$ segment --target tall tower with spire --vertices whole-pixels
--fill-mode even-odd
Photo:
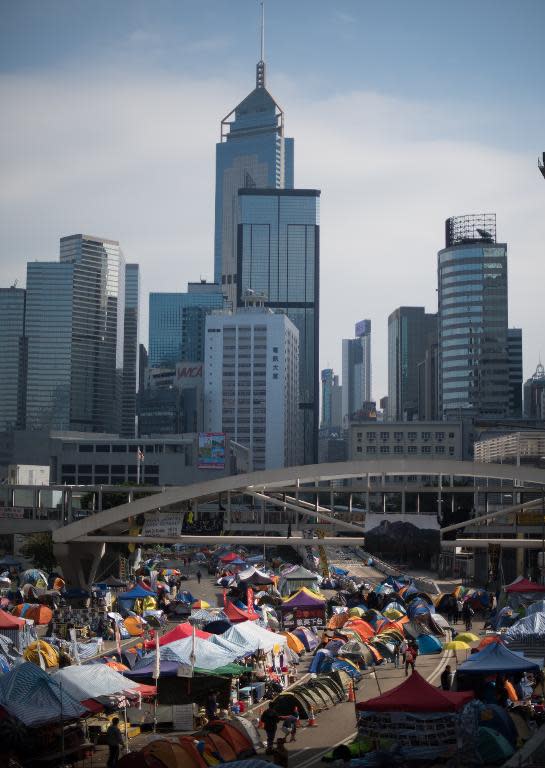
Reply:
[[[257,188],[293,189],[294,183],[294,152],[293,139],[284,137],[284,112],[266,88],[266,73],[264,43],[264,10],[261,2],[260,58],[256,67],[256,86],[221,122],[220,141],[216,146],[215,236],[214,247],[214,278],[216,283],[220,283],[226,296],[236,306],[238,199],[238,189]]]

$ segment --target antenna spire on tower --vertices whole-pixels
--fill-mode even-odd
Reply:
[[[260,59],[257,64],[256,71],[256,88],[265,88],[265,64],[264,57],[265,35],[264,12],[264,0],[261,0],[261,13],[260,36]]]

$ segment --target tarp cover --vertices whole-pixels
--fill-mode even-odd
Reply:
[[[113,669],[101,663],[93,664],[69,666],[61,669],[51,676],[54,680],[62,685],[63,689],[79,702],[85,699],[119,694],[125,691],[137,689],[138,685]]]
[[[25,619],[13,616],[0,609],[0,629],[12,629],[16,630],[21,629],[26,625]]]
[[[239,583],[255,585],[270,585],[274,583],[274,580],[254,567],[253,566],[243,571],[239,572],[237,576]]]
[[[61,688],[56,680],[32,662],[26,662],[15,667],[12,671],[0,676],[0,705],[10,714],[22,721],[26,726],[33,727],[41,725],[48,722],[60,720],[61,706],[61,696],[63,719],[68,720],[76,719],[87,713],[86,709],[66,691]]]
[[[539,600],[530,605],[527,609],[527,614],[541,613],[545,613],[545,600]]]
[[[511,593],[545,593],[545,585],[541,585],[530,581],[526,579],[520,579],[507,586],[505,589],[506,592]]]
[[[539,639],[545,639],[545,613],[533,613],[519,620],[506,631],[504,637],[508,644],[513,641],[518,641],[528,639],[531,637]]]
[[[471,655],[468,660],[461,664],[458,668],[460,672],[475,674],[487,674],[532,671],[536,671],[540,668],[538,664],[520,655],[509,650],[502,643],[493,643],[486,646],[483,650]]]
[[[281,635],[271,632],[260,627],[252,622],[247,621],[238,624],[227,630],[222,637],[238,645],[242,646],[249,652],[253,652],[259,649],[266,651],[271,651],[276,644],[282,646],[287,643],[286,638]]]
[[[474,697],[472,692],[459,692],[443,691],[429,684],[416,670],[403,683],[380,696],[358,704],[356,708],[360,711],[407,712],[451,712],[458,711]]]
[[[140,599],[152,596],[156,596],[156,592],[150,590],[144,589],[142,586],[138,585],[126,592],[121,593],[117,595],[117,599],[121,601],[128,601],[133,600]]]
[[[195,638],[195,653],[194,666],[206,670],[213,670],[228,664],[236,659],[236,653],[228,652],[207,641]],[[189,637],[171,643],[160,648],[160,660],[175,661],[181,664],[191,664],[191,659],[193,639]],[[137,670],[154,662],[155,658],[155,653],[142,657],[133,668]]]

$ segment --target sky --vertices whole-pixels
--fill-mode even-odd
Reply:
[[[509,244],[509,326],[522,327],[525,379],[545,357],[544,320],[545,181],[537,170],[537,158],[545,149],[545,55],[543,46],[544,0],[338,0],[267,0],[265,46],[268,88],[285,111],[286,135],[295,138],[295,186],[321,189],[321,318],[320,365],[341,372],[341,339],[351,337],[358,319],[372,320],[373,398],[387,395],[387,317],[397,306],[424,306],[428,312],[437,310],[437,252],[444,244],[444,220],[451,215],[496,212],[498,240]],[[188,280],[213,279],[215,152],[221,119],[253,89],[259,49],[259,4],[257,0],[16,0],[0,0],[0,169],[0,286],[25,285],[26,261],[58,259],[58,238],[78,231],[120,240],[127,261],[141,264],[143,305],[141,339],[147,345],[147,304],[149,291],[185,291]]]

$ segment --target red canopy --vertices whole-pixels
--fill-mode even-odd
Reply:
[[[15,629],[23,627],[27,623],[23,618],[19,618],[8,613],[7,613],[0,609],[0,629]]]
[[[506,592],[511,593],[545,592],[545,585],[541,585],[530,581],[526,579],[522,579],[515,582],[506,587]]]
[[[229,601],[225,599],[224,608],[224,612],[229,620],[234,623],[250,620],[251,621],[257,619],[258,617],[253,607],[245,611],[239,608]]]
[[[237,559],[239,558],[239,555],[233,552],[232,552],[219,558],[223,563],[227,563]]]
[[[193,631],[193,626],[187,622],[179,624],[171,630],[160,637],[159,643],[160,647],[178,640],[186,638],[191,636]],[[212,634],[195,628],[195,636],[202,639],[208,639]],[[155,641],[149,641],[145,643],[146,649],[155,648]]]
[[[400,685],[378,697],[357,704],[357,710],[364,711],[375,711],[392,712],[396,711],[425,713],[430,712],[452,712],[460,710],[464,705],[474,698],[473,692],[451,692],[444,691],[429,684],[416,670]]]

